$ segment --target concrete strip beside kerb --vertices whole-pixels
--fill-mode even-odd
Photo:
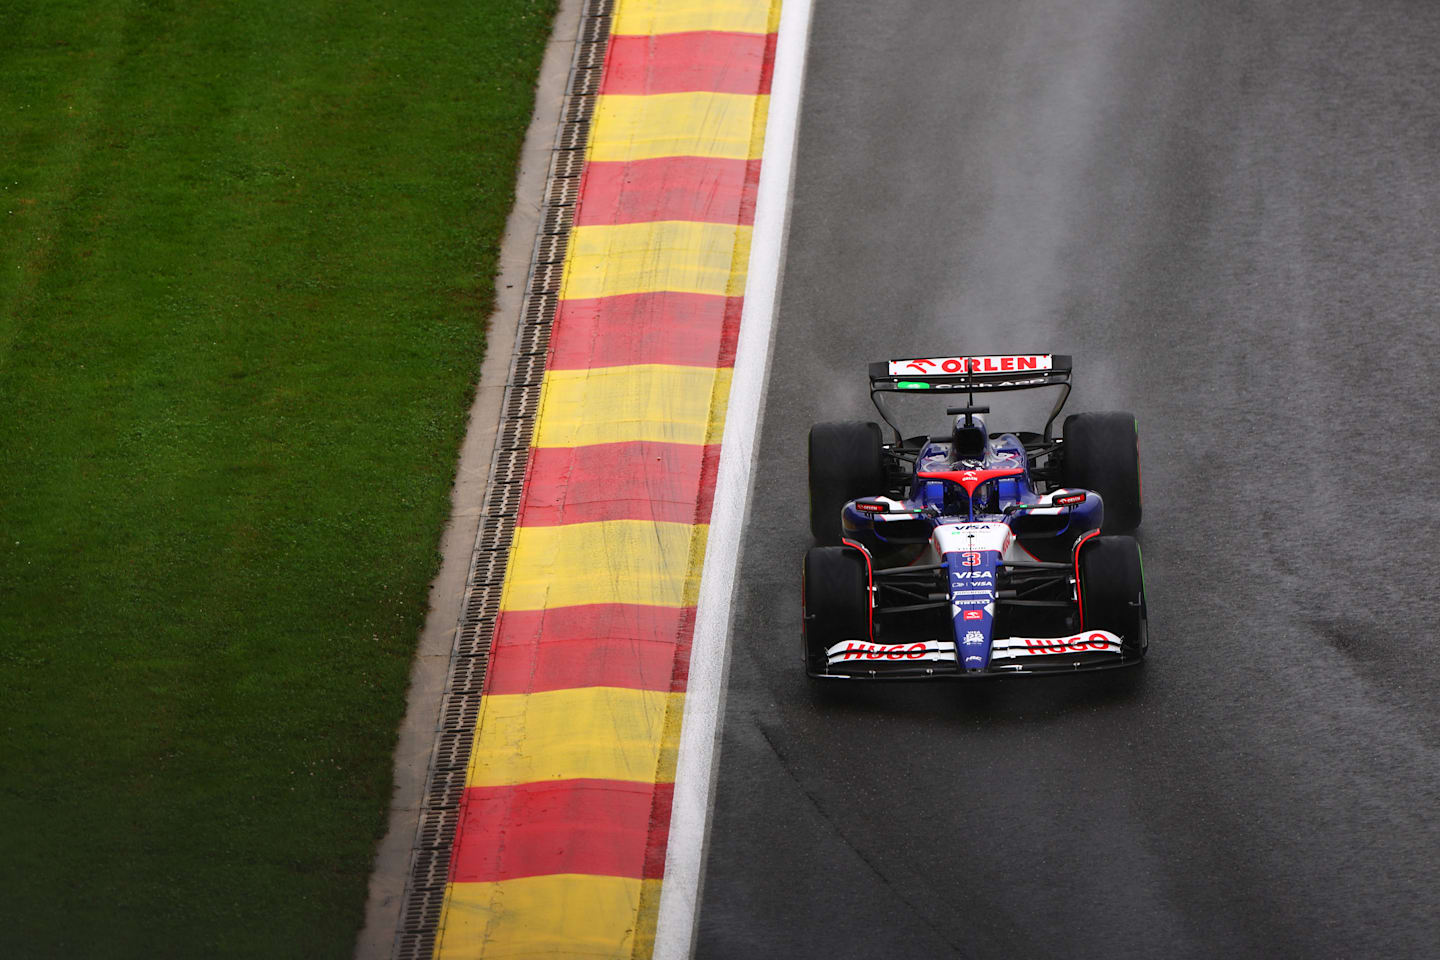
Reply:
[[[356,941],[355,960],[388,960],[392,954],[445,683],[474,549],[511,360],[542,210],[545,188],[575,48],[582,0],[561,0],[540,70],[534,111],[521,152],[514,203],[502,241],[495,307],[489,321],[487,345],[452,494],[452,515],[441,540],[442,567],[431,587],[429,607],[410,680],[407,711],[397,741],[388,831],[378,848],[367,901],[365,925]]]

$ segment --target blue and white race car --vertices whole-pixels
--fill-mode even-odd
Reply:
[[[816,424],[808,437],[811,529],[818,544],[807,552],[803,568],[804,656],[810,677],[850,679],[956,679],[1114,668],[1139,663],[1147,650],[1147,616],[1141,554],[1133,533],[1142,518],[1137,419],[1130,413],[1080,413],[1065,418],[1060,439],[1051,430],[1071,390],[1071,356],[1026,354],[897,360],[870,364],[871,398],[894,438],[888,443],[875,422],[848,421]],[[1041,432],[990,432],[974,394],[1043,388],[1062,390]],[[969,394],[968,405],[946,408],[953,421],[949,433],[904,438],[882,398],[897,394]]]

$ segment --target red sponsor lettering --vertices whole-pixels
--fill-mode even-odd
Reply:
[[[978,620],[983,618],[983,612],[977,609],[975,610],[967,610],[963,612],[963,620]]]
[[[991,373],[1049,369],[1051,365],[1049,355],[1007,355],[1003,356],[935,358],[890,361],[889,369],[892,375],[908,370],[917,371],[923,375],[939,372],[952,375],[964,372],[976,372]]]
[[[883,660],[923,659],[929,651],[926,642],[916,642],[909,645],[881,645],[851,641],[847,643],[840,659],[852,659]]]
[[[1059,638],[1026,638],[1026,647],[1029,652],[1037,654],[1058,654],[1070,652],[1078,653],[1110,650],[1112,645],[1104,633],[1092,633],[1084,636],[1079,635]]]

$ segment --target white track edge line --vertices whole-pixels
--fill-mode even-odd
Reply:
[[[741,541],[746,520],[762,409],[761,401],[767,379],[786,243],[799,117],[813,0],[783,0],[777,42],[743,307],[699,595],[675,779],[670,826],[653,953],[654,960],[686,960],[693,950],[719,747],[728,659],[728,640]]]

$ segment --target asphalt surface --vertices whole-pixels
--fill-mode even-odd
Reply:
[[[1289,2],[819,0],[815,14],[787,264],[754,499],[744,547],[720,768],[700,920],[698,957],[1440,957],[1440,639],[1440,405],[1436,398],[1440,345],[1440,3],[1367,0]],[[799,566],[807,545],[804,438],[811,421],[869,416],[864,362],[893,356],[1036,350],[1074,354],[1078,385],[1068,410],[1131,409],[1140,416],[1146,511],[1142,532],[1153,634],[1149,663],[1129,675],[956,685],[812,687],[799,665]],[[1034,428],[1034,416],[996,401],[992,427]]]

